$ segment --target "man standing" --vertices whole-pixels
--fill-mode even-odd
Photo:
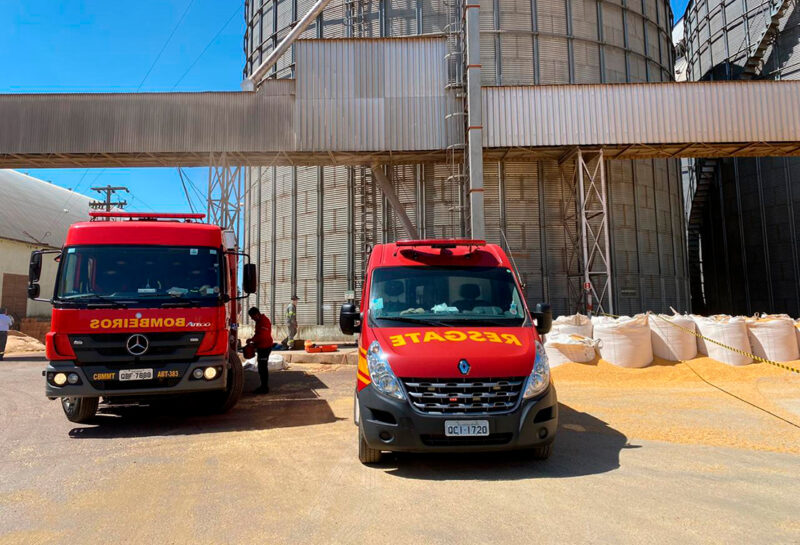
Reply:
[[[299,300],[296,294],[291,297],[291,303],[287,306],[286,313],[286,323],[288,331],[288,335],[286,343],[287,347],[291,349],[294,348],[294,341],[298,331],[297,316],[297,308],[296,306]]]
[[[6,309],[0,307],[0,361],[3,360],[5,350],[7,342],[9,328],[13,325],[14,321],[12,317],[6,313]]]
[[[267,394],[269,391],[269,372],[268,363],[273,344],[273,340],[271,330],[271,323],[268,317],[260,312],[256,306],[249,309],[248,314],[255,322],[254,329],[254,336],[246,342],[255,344],[257,354],[258,370],[261,381],[261,386],[253,393],[260,394]]]

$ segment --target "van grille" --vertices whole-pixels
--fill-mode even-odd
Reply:
[[[517,406],[521,393],[525,377],[508,377],[506,378],[465,379],[429,379],[413,378],[403,379],[412,406],[419,411],[426,414],[453,415],[484,414],[497,414],[511,411]]]

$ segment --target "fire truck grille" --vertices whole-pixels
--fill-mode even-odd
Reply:
[[[421,379],[413,378],[403,379],[412,407],[425,414],[440,415],[499,414],[509,412],[517,406],[524,383],[524,377],[509,377],[503,378],[469,379]]]
[[[203,338],[203,332],[192,333],[182,332],[142,332],[148,342],[148,348],[141,356],[135,356],[128,352],[126,345],[128,339],[133,333],[118,333],[79,335],[70,335],[69,339],[79,364],[103,364],[110,368],[127,368],[134,364],[153,362],[187,362],[192,361]]]

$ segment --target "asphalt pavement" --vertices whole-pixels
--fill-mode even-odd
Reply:
[[[657,394],[648,397],[647,383],[625,389],[598,388],[582,380],[558,380],[560,428],[552,458],[545,462],[530,461],[524,454],[460,455],[390,455],[380,466],[364,467],[357,459],[356,429],[352,422],[353,366],[292,364],[289,370],[273,373],[272,393],[266,396],[247,395],[227,416],[197,416],[179,407],[104,409],[92,425],[74,425],[64,418],[59,403],[43,397],[43,356],[32,355],[0,363],[0,543],[405,543],[800,543],[800,449],[800,430],[701,384],[659,385]],[[679,430],[689,422],[709,430],[720,429],[733,438],[755,432],[765,440],[739,448],[711,433],[680,440]],[[702,395],[722,407],[722,412],[698,411],[686,402]],[[781,449],[770,449],[770,432],[784,436]],[[257,375],[248,372],[246,392],[256,387]],[[647,426],[633,424],[649,418]]]

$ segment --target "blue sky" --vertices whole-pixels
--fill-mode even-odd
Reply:
[[[43,92],[96,92],[239,90],[244,59],[242,41],[244,31],[243,2],[239,0],[176,0],[121,2],[102,0],[0,0],[0,67],[0,93]],[[88,187],[109,184],[129,187],[132,195],[126,196],[130,210],[188,211],[188,205],[175,167],[138,169],[20,169],[33,176],[95,196]],[[208,169],[184,169],[201,190],[207,182]]]
[[[123,2],[99,0],[0,0],[0,67],[0,93],[45,92],[94,92],[239,90],[244,59],[242,48],[244,25],[242,0],[143,0]],[[91,195],[89,187],[110,184],[130,187],[128,210],[189,211],[176,168],[148,168],[144,169],[22,169],[31,175]],[[207,168],[184,169],[201,191],[207,181]],[[682,15],[687,0],[676,0],[672,4],[676,19]]]

